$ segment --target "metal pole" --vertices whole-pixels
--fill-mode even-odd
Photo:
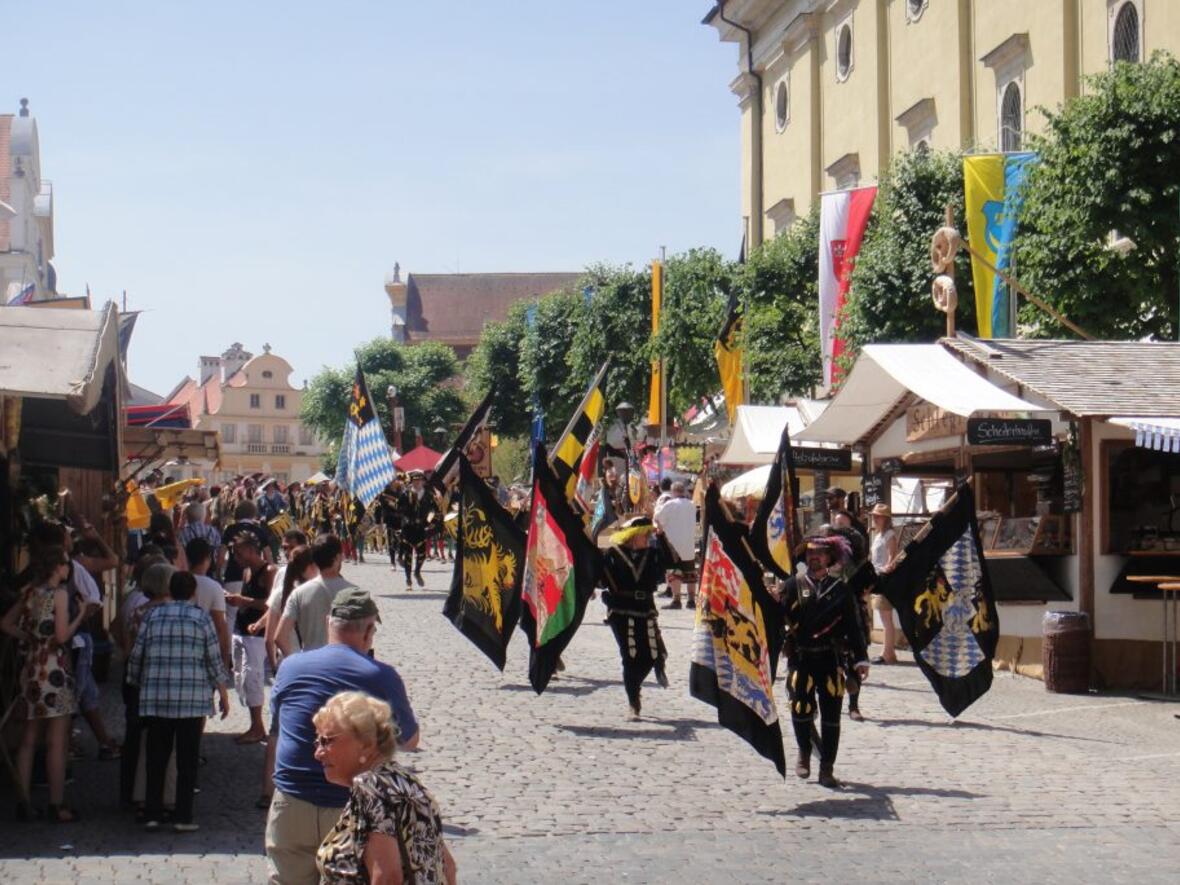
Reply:
[[[664,453],[667,443],[667,385],[666,364],[662,355],[660,361],[660,427],[659,448],[657,456],[658,481],[662,482],[664,475]],[[661,276],[660,324],[662,327],[662,317],[666,284],[666,246],[660,246]]]

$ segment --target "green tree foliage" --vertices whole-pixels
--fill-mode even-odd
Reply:
[[[664,359],[669,415],[676,416],[718,390],[719,381],[716,363],[713,357],[713,344],[724,319],[728,292],[735,285],[738,267],[713,249],[694,249],[667,259],[659,333],[650,342],[652,357]]]
[[[457,387],[458,363],[451,349],[434,341],[410,346],[399,344],[387,338],[378,338],[358,348],[358,357],[383,427],[388,430],[390,422],[386,392],[390,385],[397,386],[400,403],[405,410],[405,447],[410,448],[416,427],[427,437],[435,426],[449,427],[465,418],[466,407]],[[300,418],[324,440],[334,445],[343,432],[356,366],[351,363],[341,368],[325,368],[312,379],[303,398]]]
[[[869,225],[854,267],[849,297],[840,327],[854,354],[861,345],[874,342],[934,341],[945,333],[946,316],[934,308],[931,295],[932,274],[929,255],[931,237],[945,222],[945,208],[949,203],[962,228],[964,197],[961,153],[919,150],[896,155],[882,178]],[[955,276],[958,295],[957,327],[972,331],[976,329],[974,295],[968,254],[963,249],[956,260]]]
[[[468,384],[476,398],[482,398],[493,386],[497,392],[493,409],[493,420],[498,433],[510,437],[528,435],[531,418],[531,406],[529,395],[521,381],[521,354],[526,332],[526,313],[531,302],[518,302],[512,306],[505,321],[486,324],[477,346],[468,358],[466,372]]]
[[[575,407],[588,380],[571,373],[570,353],[585,313],[581,292],[561,291],[548,294],[537,301],[533,322],[527,326],[519,361],[519,379],[526,399],[531,422],[531,406],[535,398],[539,401],[546,419],[546,434],[551,440],[559,433]]]
[[[1151,338],[1176,340],[1178,267],[1180,253],[1180,63],[1170,55],[1158,53],[1147,64],[1116,63],[1111,70],[1088,79],[1086,94],[1067,102],[1058,112],[1048,112],[1045,136],[1033,139],[1030,146],[1041,153],[1041,161],[1031,174],[1015,250],[1016,276],[1025,286],[1096,337],[1115,339]],[[1023,332],[1046,336],[1075,337],[1037,307],[1023,303],[1020,316]],[[1136,247],[1124,257],[1106,246],[1112,229],[1133,241]]]
[[[593,296],[589,305],[583,305],[579,313],[568,361],[570,380],[577,392],[562,419],[549,412],[549,421],[564,422],[604,360],[609,356],[612,360],[606,386],[607,403],[614,405],[626,399],[635,406],[637,415],[646,415],[651,371],[651,351],[648,345],[651,334],[650,274],[648,269],[636,270],[629,266],[617,267],[599,265],[589,268],[582,284],[593,287]],[[555,438],[560,428],[549,434]]]
[[[775,403],[784,395],[807,395],[820,380],[821,366],[819,352],[817,275],[818,235],[818,207],[783,233],[754,250],[741,270],[740,283],[746,302],[744,336],[752,399],[756,402]],[[710,357],[710,365],[715,377],[717,364]]]

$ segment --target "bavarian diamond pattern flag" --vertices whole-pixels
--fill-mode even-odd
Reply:
[[[714,483],[706,493],[704,516],[706,531],[704,560],[692,645],[690,691],[693,696],[716,707],[719,723],[747,741],[757,752],[774,763],[780,775],[785,776],[786,765],[780,724],[772,689],[775,671],[782,643],[782,629],[777,605],[764,586],[762,569],[750,550],[745,526],[730,519]]]
[[[512,517],[498,502],[488,485],[475,472],[467,458],[460,452],[457,460],[459,512],[457,530],[455,564],[451,589],[442,613],[502,671],[505,665],[506,649],[520,616],[522,579],[526,534],[514,524]]]
[[[337,485],[361,501],[366,508],[394,478],[395,471],[392,454],[373,406],[362,370],[358,363],[353,384],[336,477]]]
[[[905,549],[894,571],[880,578],[877,589],[892,603],[921,670],[927,677],[949,715],[956,717],[989,689],[993,677],[992,662],[999,635],[998,616],[979,537],[974,498],[970,486],[964,485]]]
[[[530,684],[538,694],[543,692],[556,669],[558,659],[580,625],[587,605],[601,570],[601,554],[586,535],[581,520],[574,513],[565,495],[563,486],[549,466],[543,445],[537,444],[534,456],[534,484],[525,557],[521,619],[531,643],[529,671]]]

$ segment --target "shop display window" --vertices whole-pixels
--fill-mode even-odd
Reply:
[[[1105,552],[1138,555],[1180,555],[1180,459],[1177,455],[1128,445],[1106,444],[1104,459],[1108,475],[1104,546]]]

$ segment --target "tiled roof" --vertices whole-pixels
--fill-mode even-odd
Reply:
[[[1076,416],[1119,416],[1180,417],[1180,343],[1124,341],[1027,340],[999,339],[984,341],[966,338],[942,339],[944,346],[1037,393]]]
[[[437,340],[449,343],[478,340],[485,323],[504,320],[512,304],[518,301],[535,298],[575,285],[581,275],[577,273],[473,273],[469,274],[410,274],[407,279],[407,326],[411,340]]]

